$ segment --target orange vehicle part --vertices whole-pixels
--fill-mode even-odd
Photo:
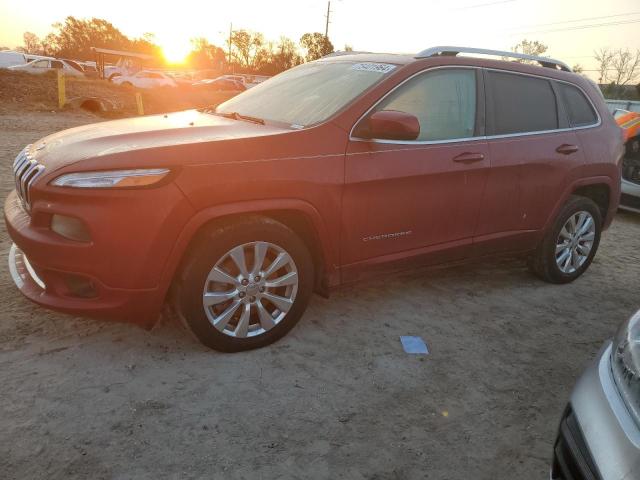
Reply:
[[[630,139],[640,135],[640,113],[634,112],[628,112],[623,115],[619,116],[616,120],[617,124],[623,129],[624,133],[624,141],[626,142]]]

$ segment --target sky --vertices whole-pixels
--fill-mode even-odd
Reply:
[[[328,35],[338,51],[348,44],[356,50],[402,53],[413,53],[435,45],[469,46],[507,50],[523,39],[538,40],[549,46],[548,55],[565,61],[571,65],[580,64],[587,70],[596,68],[592,52],[600,47],[640,49],[640,0],[399,0],[389,1],[359,0],[332,0]],[[30,0],[0,0],[0,46],[14,47],[22,44],[22,32],[31,31],[43,38],[51,29],[51,24],[70,15],[82,18],[96,17],[107,19],[127,35],[135,37],[148,32],[153,32],[159,45],[177,52],[188,49],[190,38],[203,37],[224,48],[231,22],[234,28],[261,31],[267,39],[277,40],[282,34],[297,41],[304,32],[325,31],[326,0],[242,0],[238,1],[198,0],[163,1],[121,0]]]

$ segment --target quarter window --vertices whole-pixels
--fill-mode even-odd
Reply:
[[[433,141],[468,138],[474,136],[476,112],[476,78],[475,70],[467,69],[443,69],[422,74],[410,80],[393,92],[376,107],[376,111],[385,110],[394,110],[412,114],[418,118],[420,125],[420,134],[417,141]]]
[[[549,80],[522,75],[493,72],[489,73],[489,86],[491,93],[493,112],[493,134],[499,135],[525,133],[554,130],[559,128],[556,98]]]
[[[583,93],[577,87],[563,83],[558,83],[559,89],[563,98],[571,126],[576,127],[588,126],[597,123],[597,116],[592,106]]]

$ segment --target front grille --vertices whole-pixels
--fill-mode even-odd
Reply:
[[[26,209],[29,210],[31,204],[30,191],[31,187],[36,180],[44,171],[45,167],[32,158],[29,145],[23,149],[14,161],[13,168],[16,190],[18,195]]]
[[[638,209],[640,210],[640,197],[638,197],[622,193],[624,194],[621,194],[620,204],[629,208]]]
[[[622,167],[622,178],[628,181],[633,183],[640,184],[640,159],[633,159],[628,157],[623,160]]]
[[[576,418],[570,407],[565,412],[562,419],[557,439],[554,448],[554,455],[551,478],[554,480],[602,480],[595,465]]]

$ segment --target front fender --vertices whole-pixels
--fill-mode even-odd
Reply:
[[[199,230],[205,225],[215,220],[233,216],[251,214],[267,214],[274,211],[291,211],[303,214],[311,223],[317,235],[324,261],[324,266],[329,286],[337,285],[339,281],[337,263],[337,255],[332,246],[326,225],[317,209],[311,203],[298,199],[269,199],[231,203],[208,207],[196,213],[187,223],[180,233],[170,254],[162,275],[160,286],[165,296],[169,288],[176,272],[189,245]]]

